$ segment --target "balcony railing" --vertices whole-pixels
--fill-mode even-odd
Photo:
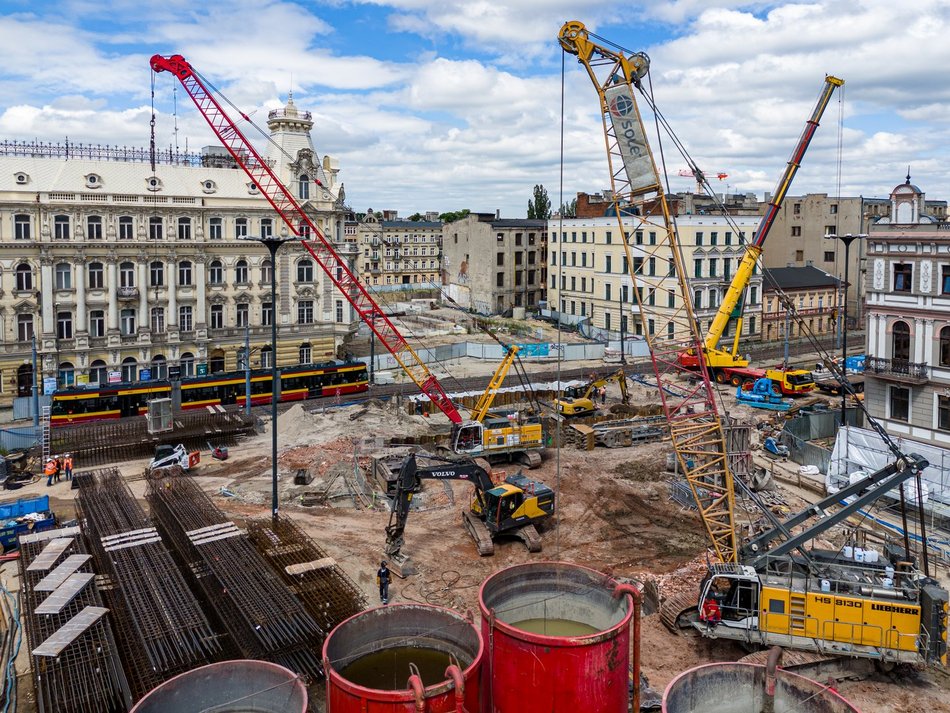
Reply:
[[[887,359],[875,357],[870,357],[866,360],[865,371],[881,378],[908,383],[926,383],[930,377],[928,364],[916,363],[901,359]]]
[[[131,287],[121,286],[117,288],[117,295],[119,299],[130,299],[137,298],[139,294],[138,287]]]

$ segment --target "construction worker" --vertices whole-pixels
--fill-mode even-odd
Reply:
[[[379,569],[377,572],[377,582],[379,589],[380,599],[383,604],[388,604],[388,589],[390,581],[390,573],[386,561],[382,561]]]
[[[720,606],[714,597],[710,596],[705,599],[700,610],[700,619],[705,622],[705,627],[706,631],[711,631],[720,623],[722,618]]]
[[[55,469],[55,482],[59,483],[62,470],[63,462],[62,456],[58,455],[54,459]]]
[[[72,480],[73,472],[73,459],[71,453],[66,453],[63,463],[65,474],[65,478],[68,482]]]
[[[601,400],[601,404],[604,405],[606,404],[607,394],[607,390],[606,385],[605,385],[601,387],[600,392]]]
[[[52,486],[54,478],[56,474],[56,466],[54,458],[50,458],[47,462],[44,468],[44,473],[47,477],[47,487]]]

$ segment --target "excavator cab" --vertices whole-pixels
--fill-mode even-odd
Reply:
[[[714,623],[703,617],[705,613],[715,612],[718,618],[715,625],[738,629],[757,630],[758,626],[760,580],[754,569],[746,566],[730,564],[716,564],[712,566],[700,586],[699,610],[701,623],[700,628]]]

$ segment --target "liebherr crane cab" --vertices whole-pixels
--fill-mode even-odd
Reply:
[[[886,563],[875,569],[867,563],[842,563],[803,545],[882,493],[928,466],[920,456],[906,456],[892,445],[895,463],[853,486],[783,522],[774,521],[772,529],[747,543],[738,543],[734,514],[735,481],[726,461],[722,424],[708,377],[715,353],[699,334],[677,236],[663,188],[647,139],[638,103],[650,65],[648,56],[598,44],[580,21],[565,23],[558,37],[562,47],[583,65],[598,92],[608,155],[614,212],[624,236],[626,216],[664,229],[649,254],[669,263],[669,281],[676,284],[677,307],[664,311],[640,299],[639,286],[644,277],[630,269],[639,314],[652,359],[677,461],[690,487],[719,564],[712,564],[700,591],[683,595],[684,605],[695,612],[712,600],[722,613],[722,622],[703,633],[708,636],[883,660],[947,663],[947,592],[906,563],[891,576]],[[828,77],[821,97],[776,194],[780,202],[829,97],[841,80]],[[663,387],[696,367],[699,382],[681,397],[666,393]],[[731,306],[717,315],[717,322],[732,320],[744,290],[735,279],[729,290]],[[750,276],[760,247],[752,245],[739,266]],[[678,620],[678,611],[667,606],[660,612],[665,621]],[[829,515],[834,503],[854,495],[855,501]],[[650,200],[653,212],[632,210],[643,200]],[[821,518],[819,524],[798,531],[812,515]],[[631,269],[633,264],[626,241],[622,241]],[[695,364],[684,363],[683,354],[695,357]],[[769,212],[773,219],[778,203],[774,200]]]

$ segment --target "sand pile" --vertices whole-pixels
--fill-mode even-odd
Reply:
[[[326,409],[309,413],[301,404],[296,404],[278,417],[278,438],[283,447],[308,446],[319,445],[342,438],[361,438],[374,437],[386,439],[427,434],[431,431],[431,423],[422,416],[409,415],[378,402],[369,402],[363,405]]]

